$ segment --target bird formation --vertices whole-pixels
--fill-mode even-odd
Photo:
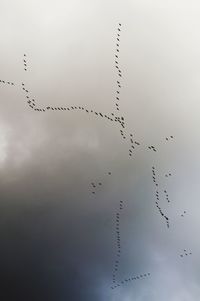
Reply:
[[[91,194],[96,194],[96,188],[97,190],[99,186],[102,186],[102,182],[100,181],[98,182],[94,183],[96,182],[91,182],[91,184],[92,188],[93,188],[91,192],[93,193]],[[111,172],[110,171],[106,174],[111,175]]]
[[[115,97],[117,102],[115,104],[117,111],[120,111],[119,105],[120,97],[121,81],[120,81],[122,77],[122,72],[120,68],[119,61],[119,55],[120,49],[119,51],[120,43],[121,23],[120,22],[118,25],[117,32],[116,43],[116,47],[117,46],[115,54],[115,67],[117,71],[117,76],[119,77],[116,82],[117,86],[116,94]],[[117,117],[118,119],[118,121],[121,125],[124,130],[125,128],[125,121],[124,117]],[[126,136],[123,130],[120,130],[120,133],[123,139],[126,139]],[[133,152],[133,147],[132,145],[130,149],[129,147],[129,157],[131,157]],[[140,144],[136,141],[138,144],[138,145]],[[132,142],[131,142],[132,144],[134,143]],[[132,138],[132,133],[131,136]]]
[[[117,46],[115,54],[115,69],[116,67],[118,77],[122,77],[122,73],[119,65],[119,55],[120,49],[119,51],[120,43],[120,37],[121,27],[121,23],[119,23],[118,26],[118,28],[116,40],[116,46]],[[118,87],[116,91],[116,97],[115,95],[116,100],[115,107],[116,105],[116,110],[119,111],[120,109],[119,110],[119,105],[118,103],[120,99],[120,95],[121,83],[118,79],[117,81],[117,85]]]
[[[183,251],[184,251],[184,254],[180,254],[180,257],[188,256],[192,255],[192,252],[188,252],[185,248]]]
[[[92,193],[95,194],[96,193],[95,190],[97,186],[102,186],[102,183],[100,182],[96,184],[93,182],[91,184],[93,188],[93,189]]]
[[[151,145],[147,146],[148,149],[153,151],[156,152],[157,152],[157,148],[153,145]],[[169,142],[169,140],[174,138],[175,137],[171,135],[171,136],[165,138],[167,142],[168,140]],[[170,175],[172,174],[168,174],[168,176]]]
[[[21,85],[23,91],[28,105],[31,109],[37,112],[58,111],[62,112],[61,111],[65,112],[70,111],[70,112],[81,111],[99,118],[106,119],[110,122],[117,124],[119,124],[124,130],[125,128],[125,118],[122,116],[118,116],[114,113],[104,114],[102,112],[98,112],[94,110],[81,106],[58,106],[60,107],[54,106],[47,106],[43,107],[39,106],[37,101],[33,98],[31,97],[30,93],[23,82]],[[117,85],[118,87],[116,91],[116,98],[118,102],[119,100],[121,85],[120,79],[122,76],[122,72],[119,66],[119,51],[120,41],[121,27],[121,23],[118,24],[117,43],[117,51],[115,54],[115,66],[117,70],[117,74],[119,78],[120,77],[117,81]],[[24,66],[24,70],[27,71],[27,56],[25,53],[24,56],[23,60]],[[129,147],[129,157],[131,157],[133,152],[134,146],[132,140],[131,141],[131,147]],[[127,138],[123,130],[120,130],[120,133],[123,139],[123,140]],[[140,145],[139,141],[135,141],[134,144],[136,145]],[[117,111],[119,111],[119,105],[120,104],[116,103],[117,107]],[[14,85],[14,83],[6,82],[12,84],[10,85]],[[6,81],[2,81],[3,84]]]
[[[121,200],[119,203],[119,209],[116,213],[115,218],[115,228],[116,246],[116,258],[114,262],[112,279],[113,285],[112,283],[111,289],[115,289],[127,283],[135,280],[144,279],[149,276],[150,276],[150,273],[148,273],[140,275],[130,277],[123,280],[118,280],[117,282],[117,275],[120,263],[121,257],[121,244],[120,225],[120,210],[122,210],[124,205],[124,202]]]
[[[9,81],[1,80],[0,79],[0,83],[10,85],[14,85],[14,83]]]
[[[115,104],[117,111],[120,111],[119,105],[120,97],[121,81],[120,81],[122,77],[122,72],[120,68],[119,59],[119,55],[120,49],[119,51],[120,43],[121,25],[121,23],[118,23],[117,34],[116,41],[116,45],[117,47],[115,51],[115,67],[117,71],[117,74],[118,78],[116,82],[117,84],[117,88],[115,98],[117,102]],[[121,125],[124,130],[125,128],[125,121],[124,117],[116,117],[116,118]],[[134,146],[132,144],[129,150],[129,157],[132,157]],[[123,130],[120,130],[120,133],[123,139],[126,139],[126,136]],[[140,145],[139,142],[135,141],[135,144]],[[134,143],[132,138],[131,138],[131,142],[133,144]],[[131,136],[132,137],[132,135],[133,134],[130,134]]]
[[[25,88],[25,84],[23,82],[22,84],[22,88],[25,94],[25,96],[27,103],[31,109],[38,112],[55,111],[69,111],[73,112],[78,111],[86,112],[88,114],[93,114],[93,116],[101,118],[106,119],[110,122],[117,124],[119,124],[123,129],[120,130],[120,134],[125,142],[126,136],[126,135],[124,131],[125,127],[125,119],[122,115],[121,117],[113,113],[108,114],[104,114],[88,108],[80,106],[58,106],[60,107],[52,106],[46,106],[41,108],[35,100],[35,99],[31,98],[29,91]],[[122,72],[119,65],[119,55],[120,49],[119,51],[120,44],[121,28],[122,24],[118,23],[116,42],[116,46],[117,46],[115,54],[115,67],[117,70],[117,74],[119,78],[117,80],[117,87],[116,94],[117,104],[116,102],[117,111],[120,111],[118,102],[120,99],[121,80],[122,76]],[[129,147],[129,159],[133,154],[133,150],[135,149],[135,145],[139,145],[141,144],[137,141],[133,141],[132,134],[130,134],[130,140],[131,144]],[[27,71],[27,56],[25,53],[24,56],[23,60],[24,66],[24,70]],[[149,149],[151,149],[156,152],[157,151],[155,147],[153,146],[149,146]],[[0,82],[5,83],[13,85],[15,84],[12,82],[6,82],[2,80]],[[167,140],[175,138],[171,135],[170,137],[166,137],[166,141]]]
[[[118,283],[112,286],[111,287],[112,290],[117,288],[125,284],[127,284],[133,281],[142,280],[143,280],[150,276],[150,273],[144,273],[146,274],[142,274],[135,276],[133,276],[129,278],[126,278]]]
[[[26,54],[24,54],[23,62],[24,66],[24,71],[27,71],[27,65]]]
[[[58,107],[52,106],[47,106],[42,108],[38,106],[37,101],[36,103],[35,99],[31,99],[30,95],[28,93],[30,92],[25,88],[25,84],[23,82],[22,84],[22,88],[25,93],[25,97],[26,97],[29,107],[35,111],[41,112],[52,111],[69,111],[73,112],[78,111],[83,111],[87,113],[88,114],[93,114],[93,116],[103,118],[109,120],[107,121],[118,123],[124,128],[124,117],[120,117],[115,115],[114,113],[108,114],[103,114],[102,112],[98,112],[94,110],[81,106],[67,106],[69,107],[63,106]],[[24,59],[24,67],[26,67],[25,69],[27,70],[27,62],[25,58]],[[118,80],[118,85],[121,86],[119,81]],[[26,57],[26,54],[23,55]]]
[[[106,119],[110,122],[117,124],[119,124],[124,130],[125,128],[125,118],[122,116],[118,116],[114,113],[104,114],[101,112],[96,111],[82,106],[58,106],[60,107],[52,106],[47,106],[43,107],[39,106],[37,101],[33,98],[32,98],[29,90],[25,86],[25,82],[21,82],[21,87],[24,93],[25,98],[28,105],[31,109],[37,112],[58,111],[69,112],[81,111],[99,118]],[[116,67],[118,67],[118,76],[122,78],[122,73],[120,69],[119,68],[119,53],[115,55]],[[119,99],[121,84],[120,80],[117,80],[117,84],[118,88],[116,92],[116,95],[118,101]],[[121,24],[120,22],[118,27],[117,42],[117,47],[119,47],[120,39]],[[27,71],[27,57],[25,53],[23,61],[24,65],[24,70]],[[120,130],[120,133],[124,140],[126,138],[125,134],[123,130]],[[7,82],[3,80],[0,81],[0,82],[5,84],[6,83],[11,85],[15,85],[14,84],[13,82]],[[132,148],[130,152],[129,152],[131,156],[132,156],[131,152],[134,146],[132,144]],[[135,144],[139,145],[139,142],[135,141]],[[117,103],[117,108],[119,112],[119,106]]]
[[[160,214],[165,220],[168,228],[169,228],[169,219],[163,212],[160,206],[159,201],[160,200],[158,188],[158,184],[156,180],[156,177],[155,168],[153,165],[152,170],[152,178],[154,183],[156,187],[156,191],[155,193],[156,199],[155,203],[158,210]]]
[[[133,139],[133,135],[134,134],[130,133],[130,142],[131,144],[129,150],[129,157],[131,157],[132,156],[134,151],[132,150],[135,150],[135,145],[139,146],[141,144],[137,141],[134,141]]]
[[[166,174],[165,173],[165,177],[172,176],[172,174],[170,173]]]
[[[170,203],[169,197],[167,191],[168,190],[164,190],[165,197],[168,203]]]
[[[120,111],[119,105],[120,99],[120,94],[121,84],[122,72],[120,68],[119,59],[119,55],[120,39],[121,27],[121,23],[118,23],[117,34],[116,41],[116,45],[117,47],[115,51],[115,60],[114,58],[115,63],[115,67],[117,71],[117,75],[118,77],[116,81],[117,86],[115,98],[116,100],[115,106],[117,111]],[[125,126],[125,121],[124,117],[116,117],[116,118],[124,130]],[[126,139],[126,137],[123,130],[120,130],[120,133],[123,139]]]
[[[174,138],[175,137],[171,135],[171,136],[165,138],[166,140],[167,141],[168,141]]]
[[[39,109],[36,105],[35,99],[32,98],[32,100],[30,94],[29,95],[29,90],[26,89],[28,88],[26,88],[24,83],[22,81],[21,88],[25,96],[27,102],[30,108],[35,110],[36,111],[40,111],[40,110],[45,112],[45,109]]]
[[[158,210],[161,215],[165,220],[167,226],[169,229],[169,217],[166,216],[163,212],[163,211],[160,206],[159,201],[160,201],[158,184],[156,179],[156,175],[155,168],[156,167],[152,166],[152,178],[155,185],[156,192],[155,193],[156,199],[155,203]],[[180,254],[180,258],[181,257],[192,255],[192,252],[190,252],[185,249],[184,250],[184,254]],[[169,198],[169,196],[167,191],[166,189],[163,191],[165,195],[165,198],[169,204],[171,202]],[[183,218],[186,213],[186,211],[185,211],[181,214],[181,218],[182,216]],[[171,176],[171,173],[167,174],[164,175]]]
[[[182,216],[183,218],[186,213],[186,211],[185,211],[181,214],[181,218]]]
[[[118,211],[116,212],[115,221],[115,228],[116,246],[116,258],[114,263],[113,272],[113,278],[112,278],[114,285],[116,282],[116,278],[120,262],[121,252],[121,244],[120,227],[120,211]],[[120,201],[119,206],[119,210],[122,210],[123,208],[123,201]]]
[[[157,151],[155,147],[152,145],[150,146],[148,146],[149,151],[150,150],[153,150],[155,153]]]
[[[31,100],[31,97],[24,83],[22,83],[22,90],[24,91],[29,107],[35,111],[41,112],[45,112],[49,110],[52,111],[83,111],[87,113],[87,114],[91,114],[92,113],[95,117],[99,116],[98,117],[106,119],[110,121],[111,122],[118,122],[121,124],[122,122],[120,118],[114,115],[114,113],[111,113],[111,115],[104,114],[100,112],[94,111],[96,110],[91,110],[87,108],[80,106],[67,106],[69,107],[63,106],[58,107],[52,106],[48,106],[41,108],[37,105],[37,102],[32,98]],[[25,58],[24,59],[24,66],[26,70],[25,71],[27,70],[27,62]],[[24,57],[26,57],[26,54],[24,54]]]
[[[36,101],[34,100],[36,99],[31,98],[29,90],[26,88],[24,82],[23,84],[22,82],[21,87],[23,91],[27,102],[30,108],[34,110],[35,111],[41,112],[54,111],[72,111],[70,112],[77,111],[83,111],[89,114],[93,113],[92,114],[101,118],[103,118],[108,120],[111,122],[116,121],[116,119],[114,119],[112,115],[110,116],[102,114],[104,113],[93,111],[95,110],[90,110],[84,107],[80,106],[74,106],[64,107],[66,106],[58,107],[48,106],[41,108],[38,106]]]

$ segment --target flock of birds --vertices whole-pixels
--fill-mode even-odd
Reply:
[[[167,226],[169,229],[169,217],[166,216],[163,212],[163,211],[160,206],[159,199],[160,201],[159,191],[158,189],[159,185],[157,181],[156,174],[156,170],[154,166],[152,166],[152,178],[155,185],[155,191],[156,189],[155,193],[156,199],[155,203],[158,210],[160,214],[165,220]],[[167,196],[168,198],[168,195]]]
[[[13,85],[14,85],[14,83],[9,81],[1,80],[0,79],[0,83],[4,84]]]
[[[134,276],[127,278],[123,279],[125,280],[120,281],[116,284],[112,286],[111,287],[112,290],[122,286],[122,285],[127,284],[130,282],[139,280],[143,280],[150,276],[150,273],[144,273],[146,274],[142,274]]]
[[[185,217],[184,216],[186,213],[185,209],[184,211],[181,215],[181,217]]]
[[[116,245],[116,258],[114,262],[112,277],[112,281],[113,283],[110,288],[113,290],[121,286],[134,280],[144,279],[148,276],[150,276],[150,273],[139,275],[121,280],[117,280],[117,275],[120,263],[121,255],[121,243],[120,222],[120,210],[122,210],[124,205],[123,201],[120,201],[119,205],[119,209],[116,213],[115,218],[115,233],[116,241],[115,239]],[[165,214],[164,214],[163,210],[160,205],[159,184],[157,180],[157,175],[155,166],[152,166],[152,176],[153,182],[155,186],[155,194],[156,198],[155,203],[158,210],[162,218],[164,218],[164,219],[168,229],[170,225],[169,222],[169,217]],[[193,254],[190,250],[190,252],[185,249],[184,250],[184,254],[180,254],[181,259],[185,256],[189,256]],[[169,196],[166,189],[164,191],[165,197],[168,203],[170,203]],[[171,173],[167,173],[169,174],[165,174],[165,177],[171,176]],[[186,214],[186,211],[184,211],[184,214]]]
[[[160,214],[165,220],[167,226],[169,229],[169,218],[168,216],[164,214],[162,207],[161,209],[160,200],[159,185],[157,179],[154,165],[152,168],[152,176],[153,182],[155,186],[155,195],[156,199],[155,202],[157,208]],[[169,197],[167,189],[164,189],[163,192],[166,200],[169,204],[171,201]],[[173,175],[170,173],[166,174],[165,173],[165,178],[170,177]],[[186,213],[186,211],[185,209],[181,215],[181,217],[184,217]]]
[[[121,260],[121,251],[122,253],[121,242],[120,224],[121,218],[121,213],[124,208],[124,201],[120,199],[118,209],[115,215],[115,243],[116,249],[112,275],[112,283],[113,283],[110,287],[111,289],[115,289],[131,281],[140,279],[144,279],[149,276],[150,276],[150,273],[147,273],[140,275],[133,276],[129,278],[127,278],[123,280],[119,280],[117,276],[118,273]],[[92,186],[92,193],[95,194],[97,189],[102,186],[103,182],[98,180],[99,181],[93,181],[89,184]],[[110,172],[106,174],[110,176],[113,174]]]
[[[119,65],[119,60],[120,44],[120,39],[121,27],[121,23],[119,23],[118,26],[117,30],[116,45],[117,46],[115,54],[115,68],[117,69],[117,73],[118,77],[122,78],[122,73],[121,69]],[[116,95],[115,97],[117,102],[115,104],[117,112],[118,111],[120,110],[119,107],[120,95],[121,84],[120,80],[117,80],[117,85],[118,87],[116,91]]]
[[[164,214],[159,202],[160,200],[159,193],[158,189],[159,185],[156,179],[155,167],[153,165],[152,168],[152,178],[155,185],[156,192],[155,193],[156,199],[155,203],[158,210],[160,214],[165,220],[167,227],[168,229],[169,227],[169,217]],[[192,255],[192,252],[189,252],[184,249],[184,254],[180,254],[180,258],[181,257]],[[165,198],[169,204],[170,202],[169,196],[166,189],[164,190]],[[181,214],[181,218],[182,216],[183,218],[186,213],[186,210],[184,210],[185,211]],[[171,176],[171,173],[167,173],[169,174],[165,174],[165,177]],[[172,135],[171,138],[173,138]]]
[[[28,88],[26,87],[24,82],[21,83],[21,88],[24,93],[24,96],[29,107],[33,110],[37,112],[57,111],[58,112],[74,112],[76,111],[83,112],[108,121],[119,125],[123,129],[120,129],[120,134],[124,142],[127,141],[130,143],[128,147],[128,154],[130,159],[133,156],[134,152],[141,143],[133,139],[133,133],[129,133],[129,139],[125,140],[128,134],[125,133],[126,129],[125,122],[125,117],[121,116],[119,107],[120,95],[120,90],[122,86],[121,81],[122,73],[119,62],[119,54],[121,27],[121,23],[119,23],[117,30],[117,36],[116,40],[117,42],[116,46],[117,46],[115,53],[115,67],[117,70],[117,75],[120,79],[118,77],[116,82],[118,87],[116,91],[116,97],[117,103],[115,103],[118,113],[113,113],[113,112],[105,114],[101,112],[81,106],[74,105],[72,106],[52,106],[50,105],[41,107],[38,103],[35,98],[32,97],[30,92]],[[23,62],[24,66],[24,71],[27,71],[27,56],[28,55],[24,54]],[[0,80],[0,83],[4,84],[8,84],[13,86],[16,85],[12,82],[3,80]],[[155,146],[151,145],[147,147],[155,152],[156,150]],[[172,139],[173,136],[167,137],[166,136],[166,140]]]
[[[112,289],[112,290],[122,286],[123,285],[132,281],[140,280],[144,279],[149,276],[150,276],[150,273],[147,273],[134,276],[127,278],[126,278],[123,280],[117,280],[117,275],[120,263],[121,255],[121,242],[120,223],[120,219],[121,215],[120,211],[123,210],[124,206],[124,201],[121,200],[119,203],[119,208],[116,213],[115,216],[115,224],[116,250],[116,257],[114,262],[112,280],[113,283],[110,288]]]
[[[170,203],[169,196],[167,192],[167,190],[164,190],[165,197],[168,203]]]
[[[49,105],[44,107],[40,107],[37,101],[32,97],[30,92],[23,81],[21,84],[21,88],[24,94],[24,96],[29,107],[34,111],[39,112],[55,111],[76,112],[74,111],[84,112],[88,114],[92,114],[94,117],[105,119],[114,124],[120,126],[120,134],[123,141],[128,143],[128,155],[130,159],[139,146],[140,148],[142,144],[133,138],[133,133],[127,134],[126,131],[126,126],[125,119],[120,113],[120,93],[122,86],[121,80],[122,78],[122,73],[120,65],[120,60],[119,56],[120,50],[121,22],[120,24],[119,22],[117,30],[116,44],[115,55],[115,68],[117,71],[117,78],[116,82],[117,86],[115,97],[115,105],[117,112],[115,113],[104,114],[93,109],[90,109],[86,107],[74,105],[72,106],[53,106]],[[122,200],[119,204],[119,209],[116,213],[115,218],[115,225],[116,247],[116,258],[114,262],[112,278],[113,285],[112,283],[111,289],[114,289],[122,285],[131,281],[147,278],[151,273],[146,273],[121,280],[117,280],[117,275],[120,263],[121,253],[121,243],[120,224],[121,210],[123,209],[124,203]],[[153,182],[155,186],[155,198],[156,196],[155,204],[159,213],[164,220],[168,228],[170,227],[169,218],[164,212],[160,204],[160,197],[159,186],[155,167],[153,165],[152,170],[152,176]],[[97,187],[102,186],[102,181],[95,182],[91,182],[92,190],[92,194],[96,194]],[[24,54],[23,61],[24,71],[27,71],[27,56],[28,55]],[[10,81],[0,80],[0,84],[5,84],[15,86],[15,83]],[[154,145],[144,146],[144,147],[157,153],[157,149]],[[169,203],[171,202],[167,191],[165,188],[164,192],[166,201]],[[181,254],[180,257],[188,256],[193,253],[184,250],[184,254]],[[166,142],[174,139],[174,136],[170,135],[171,136],[165,137]],[[165,178],[170,177],[173,175],[170,173],[165,173]],[[186,214],[186,210],[181,215],[182,218]],[[108,172],[108,175],[111,175],[111,172]]]
[[[168,141],[174,138],[172,135],[169,137],[164,138],[167,140],[165,141]]]
[[[184,254],[180,254],[180,257],[188,256],[192,255],[192,252],[185,251],[187,250],[185,248],[184,250]]]
[[[91,182],[91,184],[92,188],[93,188],[91,192],[93,193],[91,194],[96,194],[96,190],[98,186],[102,186],[102,182],[98,182],[94,183],[96,182]],[[111,172],[108,172],[109,177],[111,174]]]
[[[155,153],[157,151],[155,147],[153,146],[148,146],[148,147],[149,150],[153,150]]]
[[[117,30],[116,43],[117,48],[115,50],[115,67],[117,71],[117,75],[118,77],[116,81],[117,87],[115,98],[117,102],[115,104],[117,112],[118,111],[120,111],[119,103],[120,101],[120,90],[122,86],[121,83],[122,73],[121,68],[119,62],[120,43],[121,29],[122,24],[120,23],[119,22]],[[134,134],[130,133],[130,140],[131,144],[129,148],[129,157],[132,157],[133,153],[133,149],[135,149],[134,143],[135,145],[139,145],[141,144],[137,141],[133,141],[133,135]],[[120,122],[123,129],[125,129],[125,121],[124,117],[121,117],[121,122]],[[124,131],[121,128],[120,133],[123,139],[126,139],[126,135]]]
[[[23,65],[24,63],[24,71],[27,71],[27,65],[26,54],[24,54]]]
[[[115,285],[116,281],[116,278],[120,262],[121,252],[121,245],[120,228],[120,210],[124,209],[123,208],[123,201],[120,201],[119,208],[120,209],[116,212],[115,221],[115,226],[116,244],[116,258],[113,269],[113,282]]]

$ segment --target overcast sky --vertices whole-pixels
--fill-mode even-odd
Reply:
[[[47,0],[0,0],[0,199],[0,265],[1,283],[0,298],[4,301],[67,301],[195,301],[200,299],[199,228],[200,126],[200,2],[196,0],[109,0]]]

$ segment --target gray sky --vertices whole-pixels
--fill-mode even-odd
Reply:
[[[200,84],[200,3],[196,0],[150,1],[144,0],[128,1],[76,0],[70,1],[24,0],[12,1],[0,0],[0,33],[1,38],[0,59],[0,235],[1,244],[0,261],[2,282],[1,299],[7,301],[23,300],[38,301],[43,300],[62,301],[66,300],[79,301],[195,301],[200,299],[200,270],[199,259],[200,245],[198,237],[199,226],[200,126]]]

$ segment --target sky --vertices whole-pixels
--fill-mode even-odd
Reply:
[[[200,3],[196,0],[116,0],[57,0],[16,0],[0,0],[0,34],[1,38],[0,59],[0,239],[1,243],[0,260],[1,285],[0,298],[5,301],[64,301],[68,300],[75,301],[195,301],[200,299],[200,267],[199,263],[200,243],[198,237],[200,223],[199,219],[200,137],[200,101]]]

